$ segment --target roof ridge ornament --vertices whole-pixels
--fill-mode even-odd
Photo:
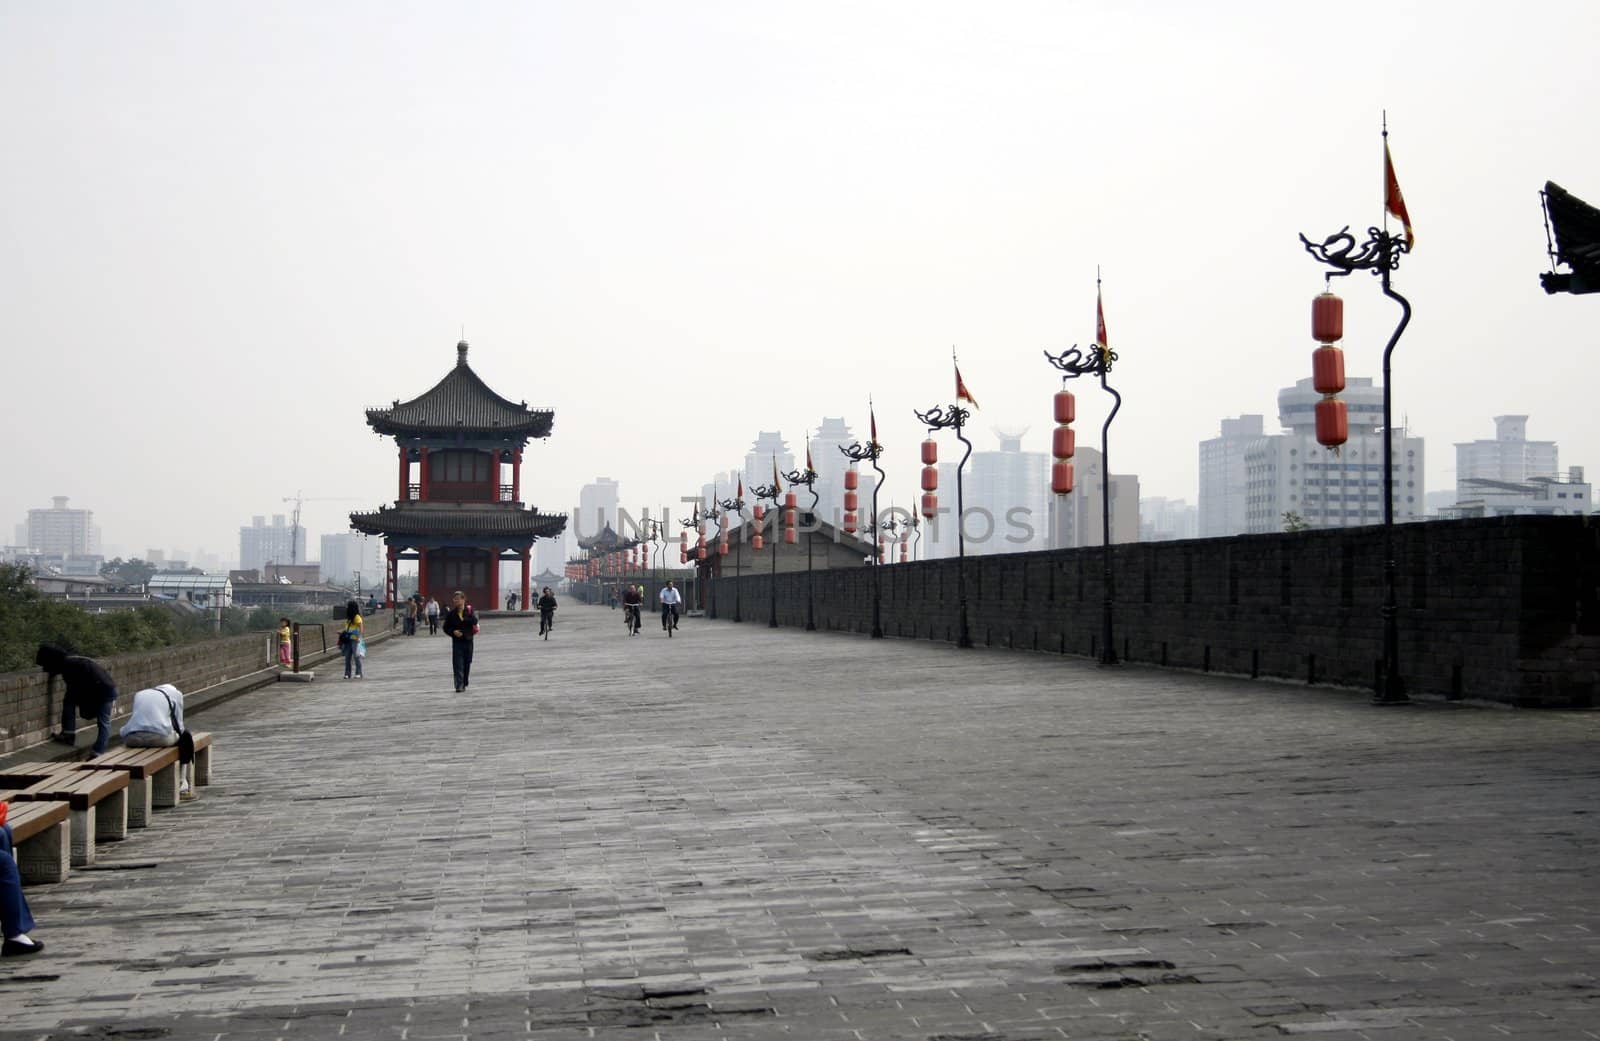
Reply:
[[[465,367],[467,364],[467,355],[469,348],[469,343],[464,339],[460,339],[456,345],[457,355],[457,367]]]

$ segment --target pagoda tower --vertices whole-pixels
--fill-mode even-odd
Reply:
[[[493,392],[467,363],[468,342],[458,342],[455,367],[428,391],[413,399],[366,412],[367,423],[379,436],[395,438],[398,451],[398,497],[394,505],[349,515],[352,529],[384,538],[387,544],[386,603],[395,606],[399,560],[418,560],[419,590],[444,602],[458,589],[479,609],[493,610],[500,604],[499,563],[505,560],[521,561],[521,610],[529,607],[531,547],[537,539],[559,536],[565,529],[566,517],[542,514],[522,503],[520,473],[525,443],[550,436],[554,411],[529,409],[526,402],[514,403]]]

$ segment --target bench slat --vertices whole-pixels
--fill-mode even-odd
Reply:
[[[69,803],[65,801],[32,801],[12,803],[9,809],[7,822],[12,828],[14,842],[19,844],[57,823],[67,819],[70,809]]]

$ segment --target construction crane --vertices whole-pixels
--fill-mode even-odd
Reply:
[[[292,514],[291,537],[291,566],[298,564],[297,557],[302,507],[305,502],[328,501],[358,501],[353,497],[306,497],[298,490],[296,495],[292,497],[283,497],[282,501],[286,503],[292,502],[294,506]]]

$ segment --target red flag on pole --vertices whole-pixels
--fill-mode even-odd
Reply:
[[[815,470],[812,458],[812,455],[808,438],[806,445],[806,470],[811,473]]]
[[[773,485],[775,494],[782,491],[782,487],[780,477],[780,472],[774,455],[772,462],[773,468]]]
[[[876,428],[875,411],[869,399],[869,415],[870,437],[870,442],[875,445],[878,441]]]
[[[1394,170],[1385,133],[1384,148],[1384,213],[1394,215],[1403,225],[1405,238],[1408,248],[1414,246],[1414,236],[1410,219]]]
[[[1103,309],[1103,301],[1097,278],[1097,305],[1095,341],[1098,346],[1104,348],[1109,346]]]
[[[958,365],[955,365],[955,372],[956,394],[957,401],[964,401],[968,403],[976,410],[979,406],[968,390],[961,376]]]

